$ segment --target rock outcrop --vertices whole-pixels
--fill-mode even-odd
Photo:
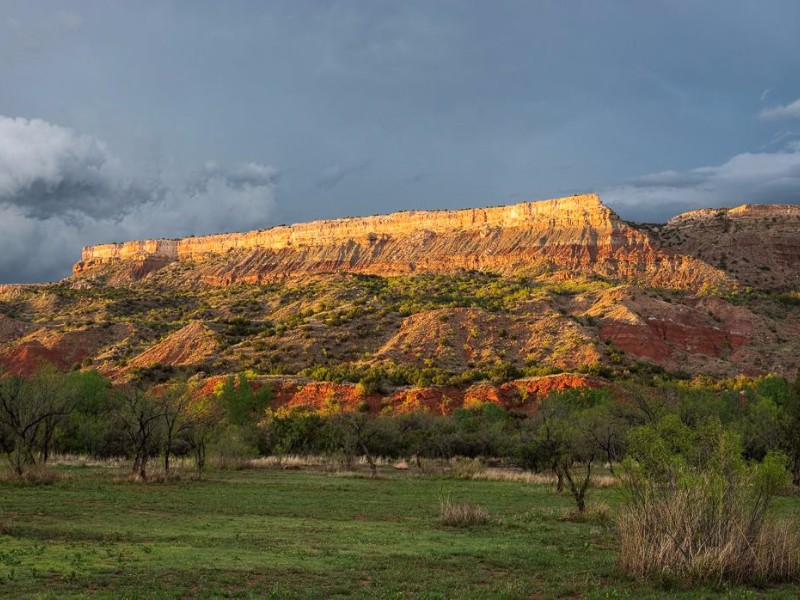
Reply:
[[[657,228],[654,233],[665,249],[702,260],[725,271],[745,286],[770,290],[796,290],[800,288],[800,206],[790,205],[768,205],[746,204],[732,209],[705,209],[693,211],[676,216],[665,225]]]
[[[356,384],[307,381],[289,377],[272,378],[254,382],[256,386],[267,384],[272,388],[274,396],[272,407],[279,411],[306,410],[325,415],[359,411],[396,415],[417,412],[444,415],[448,415],[461,408],[475,409],[487,404],[495,404],[507,409],[531,414],[535,413],[543,399],[553,392],[574,389],[596,389],[606,384],[598,378],[575,373],[565,373],[556,375],[519,379],[500,384],[482,383],[463,388],[451,386],[404,387],[382,393],[362,393]],[[221,379],[215,379],[203,389],[209,394]]]
[[[566,270],[666,287],[695,288],[705,284],[724,287],[731,284],[721,272],[697,260],[659,249],[648,235],[622,221],[593,194],[499,207],[450,211],[411,211],[387,215],[312,222],[251,232],[194,237],[177,240],[151,240],[85,247],[73,273],[80,275],[123,260],[138,265],[133,274],[143,275],[174,261],[188,261],[196,266],[196,274],[207,284],[222,285],[238,282],[263,283],[298,274],[333,272],[353,272],[386,276],[417,272],[449,272],[460,269],[529,274]]]

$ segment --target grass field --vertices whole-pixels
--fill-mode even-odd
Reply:
[[[577,523],[559,520],[571,498],[554,494],[552,487],[507,481],[464,480],[387,471],[377,480],[304,470],[261,469],[210,473],[206,480],[140,484],[126,482],[123,471],[101,467],[58,467],[66,478],[47,487],[0,482],[0,596],[14,598],[189,598],[193,597],[274,598],[638,598],[647,597],[758,598],[797,598],[798,590],[790,586],[760,590],[743,588],[665,591],[623,575],[615,567],[615,539],[611,527],[597,522]],[[444,527],[438,523],[441,498],[476,503],[486,508],[494,521],[475,528]],[[613,489],[592,490],[591,500],[614,505],[618,500]],[[800,498],[780,498],[779,511],[800,511]]]

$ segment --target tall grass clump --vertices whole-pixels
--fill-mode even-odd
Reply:
[[[443,496],[440,500],[440,516],[439,521],[441,525],[452,527],[466,527],[464,528],[490,524],[491,518],[487,510],[481,506],[465,502],[453,502],[449,496]]]
[[[676,417],[670,416],[655,424],[632,429],[629,438],[631,459],[624,464],[623,486],[626,502],[616,519],[620,540],[620,566],[631,574],[653,577],[664,584],[731,583],[763,585],[800,579],[800,530],[796,519],[778,519],[770,514],[771,500],[789,481],[785,456],[777,452],[769,453],[761,463],[749,465],[743,461],[739,436],[723,430],[718,420],[710,420],[691,430]]]
[[[12,471],[8,471],[0,472],[0,483],[6,483],[15,482],[38,486],[43,486],[52,485],[69,477],[45,466],[36,466],[25,471],[20,475]]]

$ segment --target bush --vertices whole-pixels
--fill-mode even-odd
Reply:
[[[796,521],[770,519],[768,513],[772,498],[788,483],[785,455],[770,452],[760,464],[748,465],[743,462],[739,437],[724,430],[718,420],[710,419],[692,430],[671,415],[654,424],[633,429],[628,439],[633,460],[625,460],[623,482],[627,500],[617,519],[620,542],[620,565],[629,573],[654,577],[664,583],[694,584],[706,582],[719,584],[725,582],[757,584],[791,581],[800,577],[800,532]]]
[[[458,457],[451,460],[450,463],[451,474],[458,479],[473,479],[485,469],[480,459],[476,458],[471,459],[469,458]]]
[[[718,503],[708,487],[697,486],[642,503],[628,505],[618,516],[617,523],[621,543],[620,564],[629,573],[654,577],[664,583],[728,582],[759,584],[797,579],[800,574],[800,533],[795,523],[785,520],[768,520],[754,523],[751,508],[733,501],[726,506]],[[730,497],[741,496],[737,489]]]
[[[469,503],[461,503],[453,502],[449,497],[445,497],[440,500],[440,516],[439,521],[441,525],[452,527],[470,527],[486,525],[492,521],[487,510],[481,506]]]
[[[225,430],[211,449],[212,463],[216,468],[223,470],[234,470],[246,468],[251,460],[258,456],[258,451],[254,444],[248,439],[247,432],[241,428],[231,425]]]

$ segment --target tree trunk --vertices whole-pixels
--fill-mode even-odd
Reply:
[[[377,469],[377,465],[373,457],[367,448],[365,444],[361,443],[361,447],[365,454],[365,457],[369,465],[372,479],[377,478],[378,474]]]
[[[198,473],[199,477],[202,478],[202,475],[205,464],[205,442],[199,442],[195,447],[196,465],[197,463]]]
[[[585,497],[590,482],[591,474],[592,458],[586,464],[586,473],[580,487],[577,487],[571,473],[569,467],[564,468],[565,476],[569,484],[570,491],[576,503],[579,513],[584,513],[586,508]]]
[[[15,450],[13,456],[13,462],[14,470],[18,478],[22,476],[24,472],[23,465],[24,461],[23,454],[23,442],[18,439],[15,444]]]
[[[564,488],[564,476],[562,470],[558,467],[554,467],[554,471],[556,475],[557,479],[556,489],[557,493],[561,493]]]
[[[146,473],[146,467],[147,459],[146,452],[142,457],[142,459],[140,465],[140,470],[139,474],[142,481],[145,481],[147,476]]]
[[[45,426],[43,438],[43,444],[41,454],[42,460],[42,464],[47,464],[50,452],[50,443],[52,435],[52,431],[50,423],[46,421]]]

